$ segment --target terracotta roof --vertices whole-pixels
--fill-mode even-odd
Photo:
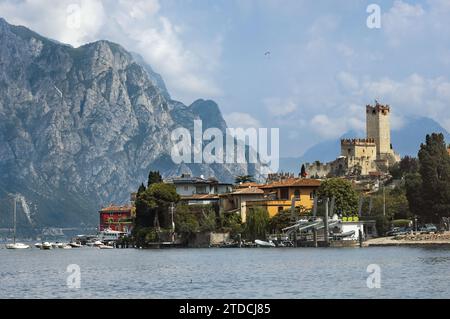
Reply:
[[[224,194],[224,196],[231,195],[243,195],[250,194],[248,195],[255,194],[264,194],[264,192],[262,189],[255,187],[249,187],[245,188],[241,188],[237,189],[233,192],[228,194]]]
[[[128,212],[132,210],[132,207],[130,206],[112,206],[111,204],[111,206],[103,208],[102,208],[100,212],[109,212],[113,211],[114,212]]]
[[[308,179],[295,178],[291,179],[288,179],[260,186],[261,189],[270,189],[284,187],[317,187],[321,185],[321,181],[320,180],[312,179]]]
[[[253,187],[259,187],[263,185],[253,182],[247,182],[249,183],[244,183],[236,185],[236,187],[237,189]]]
[[[219,199],[219,195],[215,194],[192,194],[194,195],[185,196],[181,196],[181,199],[184,200],[208,200]]]

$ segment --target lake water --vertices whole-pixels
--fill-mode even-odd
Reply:
[[[345,298],[448,298],[450,294],[450,248],[414,248],[386,247],[382,248],[316,249],[312,248],[260,249],[207,249],[137,250],[132,249],[100,250],[94,248],[42,251],[34,248],[22,251],[0,249],[0,298]],[[80,289],[69,288],[67,284],[68,273],[66,268],[72,263],[80,266]],[[371,263],[380,266],[380,288],[369,289],[366,282],[369,275],[367,268]]]

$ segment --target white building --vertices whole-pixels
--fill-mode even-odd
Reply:
[[[184,173],[181,177],[177,177],[166,181],[168,183],[174,184],[177,192],[181,197],[183,201],[185,201],[189,204],[207,204],[218,203],[220,194],[232,192],[233,188],[233,184],[221,183],[216,178],[211,178],[205,179],[203,176],[199,177],[193,177]]]

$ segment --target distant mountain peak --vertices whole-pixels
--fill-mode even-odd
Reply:
[[[96,225],[98,219],[97,212],[100,206],[113,202],[118,204],[127,203],[130,194],[146,179],[150,170],[160,170],[164,177],[172,176],[184,172],[216,178],[225,182],[233,181],[236,175],[259,175],[255,164],[192,164],[176,165],[171,159],[172,142],[171,133],[178,127],[192,128],[195,119],[202,119],[204,128],[215,127],[223,130],[227,127],[216,102],[208,100],[198,100],[189,106],[171,99],[161,76],[145,63],[116,43],[102,40],[86,44],[77,48],[54,42],[24,27],[16,27],[0,21],[0,159],[0,207],[8,193],[21,193],[30,204],[36,226],[76,226],[82,224]],[[8,210],[0,208],[0,224],[8,219],[1,215]]]
[[[431,118],[416,116],[412,116],[405,119],[406,122],[404,126],[395,130],[391,130],[391,141],[395,150],[403,157],[407,155],[416,157],[421,144],[425,141],[426,135],[434,132],[443,133],[447,143],[450,143],[450,134],[441,125]],[[297,158],[293,157],[280,159],[280,167],[283,171],[294,172],[298,172],[301,164],[306,163],[311,163],[318,160],[323,163],[331,161],[340,155],[340,139],[328,140],[317,144],[308,149],[303,156]],[[354,138],[361,135],[354,131],[349,131],[340,138]]]

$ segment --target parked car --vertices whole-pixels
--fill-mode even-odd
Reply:
[[[419,232],[426,233],[436,233],[437,231],[437,227],[433,224],[427,224],[423,226],[419,229],[421,231]]]

